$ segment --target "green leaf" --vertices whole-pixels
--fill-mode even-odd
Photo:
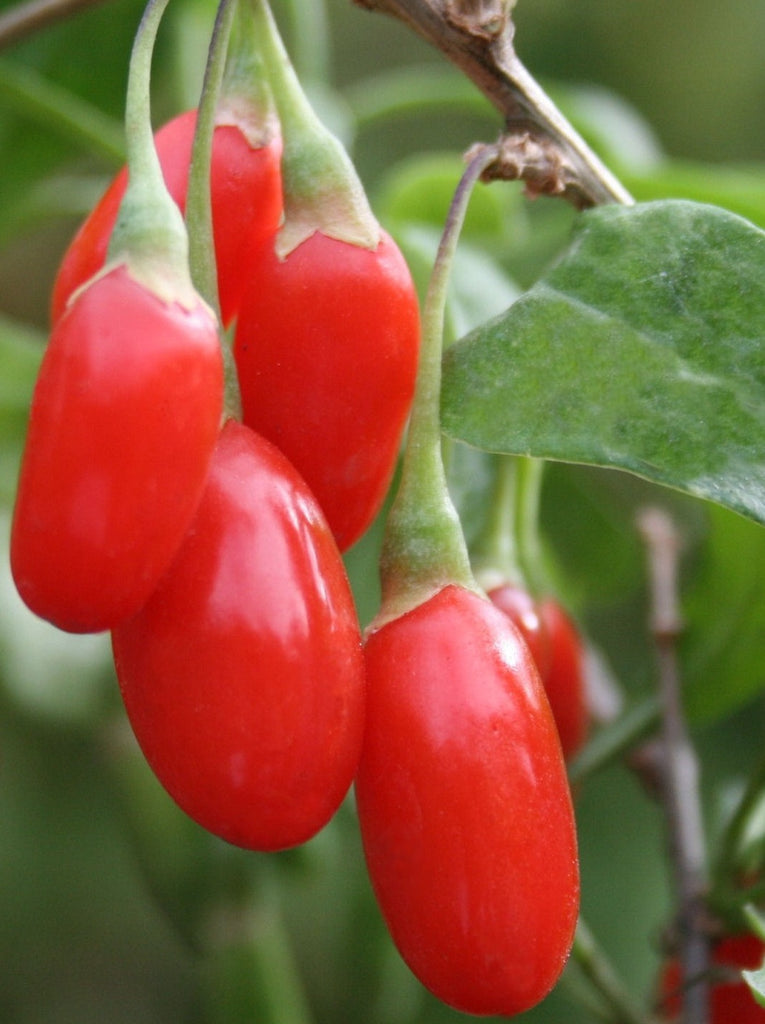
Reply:
[[[480,448],[621,469],[723,505],[765,524],[765,351],[765,233],[725,210],[684,201],[667,201],[629,207],[604,207],[580,216],[571,247],[556,266],[502,315],[467,335],[445,354],[442,412],[445,433]]]
[[[765,227],[765,166],[757,165],[746,166],[696,163],[674,159],[664,159],[652,166],[620,172],[620,178],[633,195],[640,200],[680,198],[715,204],[749,219],[759,227]]]

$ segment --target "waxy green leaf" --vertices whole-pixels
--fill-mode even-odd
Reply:
[[[765,233],[742,218],[716,207],[684,201],[664,201],[629,207],[604,207],[581,215],[570,247],[553,269],[505,312],[454,344],[445,354],[442,406],[445,433],[479,448],[627,470],[645,478],[718,503],[765,524]]]

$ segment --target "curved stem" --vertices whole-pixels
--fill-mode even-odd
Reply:
[[[476,544],[476,561],[488,578],[497,577],[496,583],[511,582],[540,595],[547,589],[543,565],[539,526],[539,512],[544,462],[539,459],[510,455],[500,455],[495,458],[495,476],[490,508],[485,530]]]
[[[614,722],[600,729],[568,766],[568,775],[572,786],[579,786],[588,778],[622,758],[657,729],[659,722],[659,701],[653,695],[644,699],[619,716]]]
[[[473,187],[496,155],[495,147],[479,147],[474,152],[453,197],[429,283],[423,311],[422,342],[416,387],[399,489],[387,520],[381,558],[383,601],[375,626],[419,604],[448,583],[456,583],[471,589],[478,589],[470,567],[468,552],[459,519],[448,492],[441,447],[440,410],[441,364],[447,290],[455,251]]]
[[[506,583],[511,583],[521,586],[524,582],[516,536],[515,520],[517,461],[513,456],[498,455],[494,459],[495,473],[486,523],[474,547],[474,564],[479,580],[486,589]]]
[[[135,38],[131,55],[126,98],[125,125],[129,179],[109,245],[107,261],[124,260],[130,264],[132,274],[158,295],[191,306],[200,300],[191,283],[188,265],[188,239],[183,216],[167,190],[155,145],[151,120],[150,93],[152,57],[158,31],[168,0],[149,0]]]
[[[734,814],[727,827],[721,841],[714,871],[717,880],[723,884],[733,871],[740,867],[738,861],[746,834],[751,825],[753,816],[760,814],[765,796],[765,759],[762,759],[754,772],[749,778],[744,792]]]
[[[194,286],[215,312],[221,322],[210,181],[211,177],[212,153],[217,111],[225,73],[228,45],[237,9],[238,0],[220,0],[210,41],[192,148],[186,203],[186,224],[188,229],[190,273]],[[224,403],[226,415],[241,420],[241,397],[235,363],[231,346],[221,334],[221,347],[224,370]]]
[[[635,1005],[632,998],[617,975],[612,965],[590,931],[585,922],[580,918],[578,922],[572,949],[572,958],[600,994],[610,1011],[609,1019],[622,1024],[652,1024],[652,1018]]]
[[[208,1024],[309,1024],[313,1019],[305,996],[273,880],[261,876],[250,894],[246,892],[232,904],[222,902],[213,907],[209,918],[204,962],[202,966],[203,994]]]
[[[357,174],[342,144],[319,120],[305,95],[284,47],[267,0],[250,0],[256,25],[259,53],[266,72],[282,126],[283,147],[282,164],[285,218],[277,239],[276,252],[283,259],[314,232],[319,231],[328,236],[363,248],[375,249],[379,243],[380,229]]]
[[[150,112],[150,90],[152,57],[161,20],[169,0],[150,0],[146,7],[135,38],[131,55],[126,97],[125,124],[127,156],[131,180],[139,177],[146,186],[151,186],[158,192],[165,192],[164,179],[154,143]]]
[[[210,185],[210,173],[216,112],[224,74],[227,47],[238,0],[220,0],[209,47],[193,142],[186,203],[186,220],[189,236],[189,258],[192,280],[196,288],[219,316],[219,306]]]
[[[515,510],[514,518],[517,542],[521,568],[531,590],[537,593],[542,593],[547,589],[543,561],[543,555],[539,528],[541,496],[545,464],[542,459],[517,456]]]

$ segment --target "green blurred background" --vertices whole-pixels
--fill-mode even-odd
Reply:
[[[132,747],[121,714],[106,637],[68,637],[38,622],[20,606],[5,568],[0,583],[0,1023],[5,1024],[173,1024],[186,1021],[341,1024],[433,1024],[461,1019],[427,995],[400,962],[386,935],[366,882],[351,803],[302,851],[270,857],[240,854],[205,836],[170,805]],[[765,5],[761,0],[518,0],[517,51],[639,197],[690,195],[728,205],[765,224]],[[557,466],[548,473],[542,517],[564,592],[630,702],[652,692],[653,678],[641,550],[632,527],[633,509],[646,500],[668,500],[688,539],[684,578],[690,626],[690,709],[702,762],[707,825],[713,841],[763,743],[762,707],[765,544],[761,528],[610,472]],[[5,535],[31,386],[47,327],[48,298],[55,267],[72,232],[118,165],[127,58],[142,6],[140,0],[111,0],[8,48],[0,57],[0,474]],[[288,45],[315,104],[347,142],[382,220],[397,233],[421,282],[464,147],[497,134],[498,119],[438,54],[399,25],[341,0],[273,2]],[[671,908],[660,811],[631,771],[618,763],[593,775],[577,791],[585,915],[636,999],[648,1001]],[[468,223],[462,295],[455,298],[454,323],[468,326],[510,301],[515,281],[526,286],[563,243],[573,214],[548,200],[527,204],[516,185],[496,185]],[[213,11],[210,0],[174,0],[160,38],[155,70],[156,122],[196,102]],[[598,1020],[581,1000],[582,980],[572,970],[550,999],[522,1019],[537,1023]],[[377,599],[378,526],[347,558],[363,619],[370,619]],[[478,468],[458,470],[468,529],[482,493]],[[729,625],[712,652],[693,659],[723,608]],[[200,937],[198,921],[214,922]]]

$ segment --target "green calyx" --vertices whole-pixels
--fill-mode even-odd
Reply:
[[[423,336],[415,395],[404,456],[401,483],[386,524],[381,560],[382,603],[380,611],[370,627],[372,631],[421,604],[447,585],[456,584],[481,594],[471,569],[468,551],[458,515],[449,495],[443,461],[439,409],[440,403],[441,365],[446,299],[450,271],[472,188],[496,154],[494,147],[485,147],[473,155],[454,196],[430,280],[423,313]]]
[[[129,180],[110,242],[106,270],[118,263],[127,264],[132,276],[165,302],[177,302],[189,309],[201,302],[192,284],[188,266],[188,238],[183,217],[166,188],[154,143],[150,112],[150,84],[152,55],[160,21],[169,0],[150,0],[137,32],[131,56],[127,92],[125,123],[127,143]]]
[[[319,120],[304,93],[285,50],[267,0],[250,0],[260,57],[271,87],[280,120],[283,141],[282,174],[284,186],[284,223],[277,238],[276,251],[281,260],[317,231],[327,236],[363,248],[374,250],[380,242],[380,229],[349,156],[340,142]]]
[[[254,150],[267,145],[280,134],[279,120],[258,49],[257,38],[252,6],[249,0],[237,0],[228,48],[222,84],[217,103],[215,125],[232,125],[240,130]]]

